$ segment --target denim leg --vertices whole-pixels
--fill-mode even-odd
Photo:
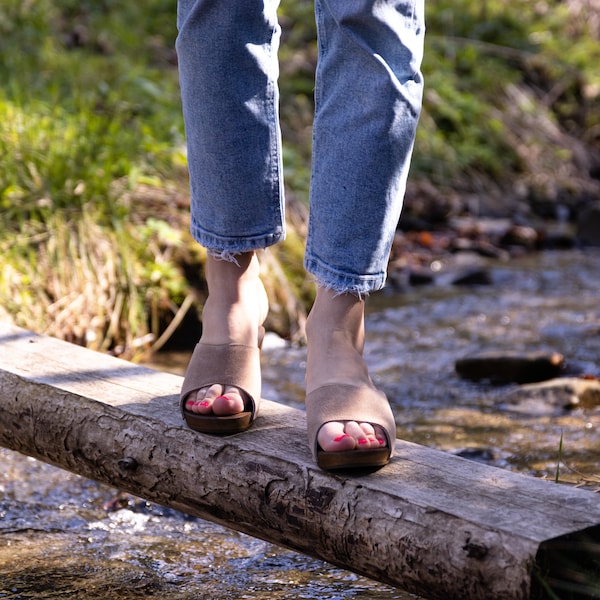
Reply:
[[[336,291],[361,294],[380,289],[385,282],[390,249],[400,215],[422,98],[422,79],[420,68],[423,53],[424,21],[424,0],[316,0],[315,7],[318,31],[319,59],[317,68],[309,230],[305,260],[306,269],[315,276],[317,282]]]
[[[277,54],[280,32],[276,13],[279,0],[179,0],[177,17],[178,35],[176,45],[179,63],[182,102],[188,149],[191,195],[191,230],[195,239],[214,253],[226,255],[267,247],[284,238],[285,226],[281,157],[281,138],[278,120],[278,94],[277,80],[279,72]]]

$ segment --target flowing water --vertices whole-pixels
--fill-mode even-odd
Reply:
[[[366,356],[375,380],[393,402],[399,437],[537,477],[555,478],[558,469],[560,480],[600,488],[600,405],[569,409],[546,404],[522,405],[505,402],[513,387],[461,381],[453,370],[456,359],[483,350],[556,350],[565,356],[568,370],[600,376],[600,251],[545,253],[489,266],[493,284],[466,288],[440,285],[397,293],[385,292],[371,297]],[[415,597],[304,556],[194,518],[119,493],[113,489],[9,451],[0,450],[0,598],[22,599],[37,598],[161,598],[167,600],[194,598],[366,598],[407,600]],[[264,396],[302,409],[304,348],[290,348],[270,337],[263,352]],[[180,373],[185,362],[169,356],[169,369]],[[558,462],[558,449],[562,438],[562,461]]]

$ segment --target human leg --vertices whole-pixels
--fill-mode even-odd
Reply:
[[[260,395],[260,375],[255,353],[268,307],[266,294],[259,276],[259,265],[254,251],[275,243],[284,237],[284,209],[279,126],[278,122],[277,53],[279,38],[275,0],[180,0],[178,4],[178,35],[177,46],[190,175],[192,234],[208,251],[205,275],[209,294],[203,310],[203,334],[186,375],[182,397],[182,409],[189,423],[191,415],[234,415],[247,408],[252,394],[235,384],[235,372],[255,371],[241,377]],[[215,376],[197,389],[188,382],[202,381],[194,371],[207,371],[209,364]],[[210,357],[224,355],[222,380],[218,375],[219,366]],[[196,424],[203,420],[194,417]]]
[[[420,70],[424,30],[422,0],[316,0],[316,12],[319,35],[319,61],[317,75],[309,233],[305,262],[307,270],[315,276],[318,285],[317,298],[307,324],[308,351],[307,372],[307,412],[320,411],[328,415],[314,440],[308,440],[323,453],[365,448],[378,454],[382,446],[391,454],[395,432],[391,411],[381,408],[373,413],[373,406],[382,406],[381,393],[375,390],[362,355],[364,335],[364,296],[384,286],[390,249],[400,214],[421,103],[422,81]],[[324,405],[343,406],[346,397],[355,415],[333,418]],[[339,466],[354,464],[349,458]],[[353,394],[348,386],[362,393]]]
[[[384,283],[390,249],[400,214],[421,105],[422,89],[421,63],[424,31],[422,0],[316,0],[315,6],[319,37],[319,57],[316,80],[309,232],[306,255],[306,267],[321,283],[337,291],[364,294],[381,288]]]
[[[262,343],[263,330],[262,325],[267,315],[268,303],[266,292],[260,278],[260,268],[255,252],[249,252],[236,255],[236,262],[225,261],[209,255],[206,260],[205,277],[210,292],[204,305],[202,317],[203,325],[202,336],[197,351],[203,352],[206,358],[197,365],[205,370],[212,357],[229,349],[238,352],[237,356],[224,357],[226,362],[241,360],[243,364],[247,359],[238,355],[240,350],[248,349],[253,363],[252,368],[259,368],[253,355]],[[198,415],[212,415],[223,416],[242,412],[248,403],[248,396],[260,395],[260,374],[250,372],[247,378],[238,373],[246,368],[245,364],[227,366],[216,362],[212,377],[202,373],[199,380],[194,373],[190,373],[193,382],[204,381],[207,385],[187,384],[185,389],[191,386],[190,393],[184,393],[186,410]],[[239,382],[250,382],[245,386]],[[256,404],[259,398],[252,398]],[[236,386],[236,376],[239,380]]]
[[[284,209],[281,160],[281,139],[278,118],[278,62],[277,55],[280,33],[276,12],[279,0],[179,0],[177,48],[183,109],[187,141],[191,194],[192,233],[198,242],[207,248],[226,255],[264,248],[284,238]]]

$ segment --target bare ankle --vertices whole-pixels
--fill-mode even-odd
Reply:
[[[339,294],[327,288],[319,286],[317,290],[317,295],[312,309],[309,315],[306,327],[307,337],[310,345],[311,336],[322,342],[326,336],[332,336],[334,331],[347,336],[350,343],[361,352],[364,344],[364,300],[353,294]]]
[[[260,278],[260,266],[255,252],[236,254],[237,263],[219,259],[211,255],[207,257],[205,273],[209,294],[203,309],[203,329],[202,340],[206,343],[238,343],[251,345],[257,343],[257,332],[266,319],[268,308],[268,300],[265,289]]]
[[[209,254],[206,259],[205,270],[205,277],[209,289],[209,293],[218,293],[221,291],[239,291],[240,287],[249,282],[254,282],[258,279],[260,272],[260,267],[257,256],[254,252],[237,254],[234,261],[221,259]]]
[[[366,365],[362,355],[364,346],[364,301],[352,294],[338,295],[324,288],[319,288],[316,300],[306,325],[308,349],[306,376],[306,386],[307,392],[329,383],[361,385],[370,385],[370,379]]]

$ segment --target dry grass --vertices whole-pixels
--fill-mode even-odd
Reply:
[[[79,220],[70,222],[58,213],[48,224],[46,231],[35,234],[23,233],[15,236],[10,248],[3,248],[3,255],[13,258],[4,263],[2,277],[2,296],[17,325],[99,350],[112,351],[116,354],[131,357],[137,349],[151,341],[144,316],[144,300],[140,292],[140,275],[120,232],[101,227],[89,216],[84,214]],[[34,254],[36,260],[27,260]]]

